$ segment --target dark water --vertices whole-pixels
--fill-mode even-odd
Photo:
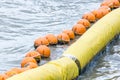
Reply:
[[[99,7],[99,4],[103,1],[101,0],[0,0],[0,58],[0,73],[4,73],[6,71],[14,67],[20,67],[20,63],[23,58],[24,57],[26,52],[33,50],[34,50],[33,45],[34,40],[40,36],[44,36],[49,33],[57,34],[61,32],[62,30],[67,29],[71,29],[71,28],[81,17],[85,12],[88,12]],[[120,42],[119,41],[111,48],[111,52],[110,50],[109,53],[102,57],[96,63],[96,65],[94,65],[93,69],[88,69],[88,71],[84,73],[81,77],[82,80],[105,80],[103,79],[115,80],[119,75],[120,77],[120,68],[119,70],[120,64],[120,55],[119,50],[120,52],[120,45],[119,47]],[[64,46],[56,45],[58,46],[51,47],[52,53],[50,59],[44,60],[43,59],[40,65],[45,62],[49,60],[58,58],[62,53],[70,44],[67,45],[62,45]]]

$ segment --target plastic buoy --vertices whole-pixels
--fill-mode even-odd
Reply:
[[[120,4],[119,0],[104,0],[101,4],[100,6],[109,6],[112,10],[114,8],[118,8],[120,5]]]
[[[8,76],[4,74],[0,74],[0,80],[5,80],[9,77]]]
[[[28,68],[13,68],[6,72],[5,73],[4,77],[5,75],[5,79],[11,77],[15,75],[23,72],[30,69],[30,67],[26,67]],[[1,80],[1,79],[0,78],[0,80]],[[4,79],[3,78],[3,80],[4,80]]]
[[[77,35],[81,35],[85,33],[86,31],[86,29],[84,25],[80,24],[75,24],[77,25],[74,25],[72,29],[75,34]]]
[[[103,15],[104,16],[110,12],[109,10],[104,9],[100,9]]]
[[[90,22],[95,22],[96,20],[95,15],[93,13],[89,12],[90,13],[85,13],[82,17],[82,19],[86,19]]]
[[[39,45],[41,46],[37,47],[36,51],[40,53],[41,57],[50,57],[50,48],[45,45]]]
[[[120,7],[120,0],[112,0],[113,4],[113,7],[116,8]]]
[[[87,28],[89,28],[91,24],[90,23],[87,19],[80,19],[77,23],[77,24],[81,24],[85,26]]]
[[[13,76],[17,74],[18,74],[18,72],[13,70],[8,70],[10,71],[6,71],[5,74],[9,77]]]
[[[41,59],[41,55],[36,51],[31,51],[27,53],[25,57],[32,57],[39,63]]]
[[[12,68],[11,71],[14,71],[18,73],[18,74],[22,72],[21,69],[22,68]]]
[[[41,37],[37,39],[34,41],[34,47],[36,48],[41,45],[49,45],[49,44],[48,40],[44,37]]]
[[[100,19],[104,16],[102,10],[103,9],[97,9],[99,10],[94,10],[91,12],[95,15],[96,19],[96,20]]]
[[[36,60],[32,57],[25,57],[21,62],[21,67],[22,67],[26,66],[24,65],[30,62],[36,63],[37,64]]]
[[[22,69],[21,67],[21,72],[23,72],[31,69],[28,67],[23,67]]]
[[[107,6],[101,6],[97,9],[104,9],[110,12],[111,10],[112,9]]]
[[[34,68],[38,67],[39,66],[35,63],[31,62],[28,63],[23,66],[26,67],[27,67],[31,69]]]
[[[111,8],[113,8],[113,5],[112,0],[104,0],[101,4],[100,6],[107,6]]]
[[[45,37],[48,41],[50,45],[54,45],[58,43],[57,37],[55,35],[51,34],[47,34]]]
[[[66,33],[69,37],[72,41],[75,37],[74,32],[71,30],[64,30],[63,33]]]
[[[59,44],[65,44],[70,42],[70,40],[69,36],[65,33],[61,33],[57,35],[57,37]]]

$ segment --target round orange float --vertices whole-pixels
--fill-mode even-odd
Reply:
[[[113,4],[113,7],[116,8],[120,7],[120,0],[112,0]]]
[[[90,22],[95,22],[96,20],[95,15],[93,13],[89,12],[90,13],[85,13],[82,17],[82,19],[86,19]]]
[[[0,80],[6,80],[8,77],[6,74],[0,74]]]
[[[107,6],[111,8],[113,8],[113,5],[112,0],[104,0],[101,4],[100,6]]]
[[[104,16],[110,12],[109,10],[104,9],[100,9],[101,13],[102,11],[103,16]]]
[[[25,57],[32,57],[39,63],[41,59],[41,55],[36,51],[31,51],[27,53]]]
[[[111,10],[112,9],[107,6],[100,6],[99,9],[104,9],[110,12]]]
[[[28,63],[23,66],[26,67],[27,67],[31,69],[38,67],[39,66],[35,63],[31,62]]]
[[[49,57],[50,55],[50,48],[45,45],[39,45],[41,46],[37,47],[36,51],[40,53],[41,57]]]
[[[57,37],[55,35],[51,34],[47,34],[45,37],[48,41],[50,45],[54,45],[58,43]]]
[[[11,71],[13,71],[17,72],[17,74],[21,73],[21,71],[22,73],[21,68],[12,68]]]
[[[36,48],[41,45],[49,45],[49,44],[48,40],[44,37],[41,37],[37,39],[34,41],[34,47]]]
[[[118,8],[120,5],[120,4],[119,0],[104,0],[101,4],[100,6],[109,6],[112,10],[114,8]]]
[[[84,25],[80,24],[75,24],[77,25],[74,25],[72,29],[75,34],[77,35],[81,35],[85,33],[86,31],[86,29]]]
[[[86,19],[81,19],[76,23],[78,24],[82,24],[83,25],[87,28],[91,27],[90,26],[90,22]]]
[[[36,60],[32,57],[25,57],[21,62],[21,67],[22,67],[26,66],[24,65],[30,62],[36,63],[37,64]]]
[[[13,70],[10,70],[4,73],[9,77],[13,76],[17,74],[18,74],[18,72]]]
[[[101,9],[97,9],[99,10],[94,10],[91,12],[95,15],[96,19],[96,20],[101,19],[104,15],[103,14],[103,10]]]
[[[69,37],[72,41],[75,37],[74,32],[71,30],[64,30],[63,33],[66,33]]]
[[[57,35],[58,43],[61,44],[65,44],[70,42],[70,40],[69,36],[65,33],[61,33]]]
[[[22,69],[21,67],[21,72],[22,72],[26,71],[30,69],[29,67],[23,67]]]

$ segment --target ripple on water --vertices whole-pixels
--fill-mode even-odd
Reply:
[[[53,33],[57,35],[59,33],[63,30],[66,29],[71,29],[73,25],[77,22],[77,20],[81,18],[82,14],[83,14],[97,8],[102,1],[103,0],[0,0],[0,57],[1,55],[0,62],[0,72],[2,73],[11,68],[16,67],[20,67],[20,62],[25,55],[25,53],[31,50],[34,50],[33,45],[34,40],[40,36],[44,36],[48,33]],[[109,54],[101,58],[100,59],[93,68],[94,69],[90,69],[80,77],[83,80],[97,80],[110,79],[114,79],[120,76],[120,71],[119,67],[120,63],[120,55],[119,50],[120,52],[120,45],[119,47],[120,42],[119,42],[110,50],[112,50]],[[61,54],[70,44],[63,46],[59,45],[52,47],[51,46],[52,53],[50,58],[46,60],[43,60],[41,65],[46,62],[60,57]]]

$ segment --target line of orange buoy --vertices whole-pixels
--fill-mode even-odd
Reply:
[[[39,63],[41,59],[41,57],[50,57],[50,47],[49,49],[48,45],[65,44],[69,43],[69,42],[75,38],[75,35],[79,35],[80,36],[85,33],[87,29],[91,26],[91,23],[93,23],[100,19],[107,14],[112,10],[116,8],[120,7],[120,0],[104,0],[101,4],[99,8],[88,13],[86,13],[81,17],[83,18],[79,20],[72,28],[72,30],[65,30],[61,32],[63,33],[61,33],[56,36],[53,34],[48,34],[44,37],[40,37],[34,41],[34,45],[35,49],[36,50],[28,52],[24,58],[21,62],[21,68],[13,68],[8,71],[7,70],[4,74],[0,74],[0,80],[4,80],[14,75],[24,72],[24,71],[38,67],[38,64],[36,63]]]

